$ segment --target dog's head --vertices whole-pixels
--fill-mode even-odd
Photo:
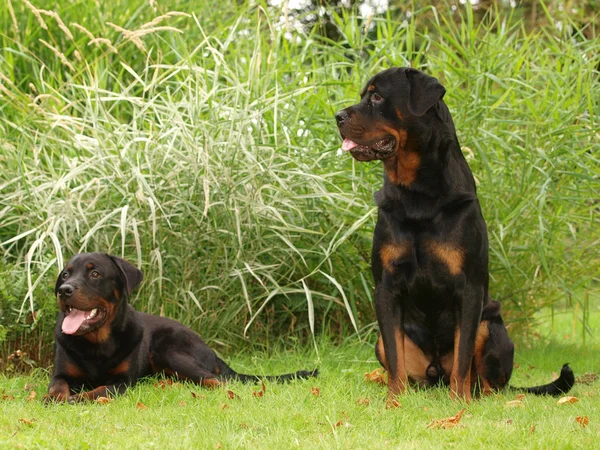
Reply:
[[[121,305],[127,302],[129,295],[140,283],[143,277],[142,272],[128,262],[120,258],[102,253],[88,253],[75,255],[66,265],[57,278],[55,292],[59,307],[64,316],[62,324],[62,332],[71,335],[84,335],[105,328],[104,333],[99,333],[100,339],[110,333],[110,325],[118,312]]]
[[[337,125],[343,140],[342,149],[350,152],[353,157],[359,161],[384,160],[396,154],[406,143],[409,131],[425,126],[432,126],[431,118],[447,120],[447,109],[433,108],[442,100],[446,89],[434,78],[418,70],[410,68],[391,68],[376,75],[367,82],[361,94],[361,99],[359,103],[339,111],[336,115]]]

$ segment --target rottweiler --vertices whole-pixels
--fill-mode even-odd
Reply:
[[[55,293],[60,311],[55,331],[55,348],[54,369],[46,400],[75,402],[123,393],[129,386],[133,386],[140,378],[159,373],[211,387],[231,379],[246,382],[253,382],[265,379],[280,382],[316,376],[319,371],[303,371],[275,376],[261,376],[236,373],[205,344],[195,332],[174,320],[135,311],[128,301],[132,291],[142,282],[142,272],[122,258],[101,253],[88,253],[75,255],[60,273],[56,282]]]
[[[410,381],[425,385],[442,382],[450,386],[451,396],[470,401],[476,377],[485,391],[504,387],[510,378],[514,348],[501,318],[499,304],[492,303],[488,291],[488,234],[478,199],[473,175],[462,153],[449,110],[443,100],[445,89],[436,78],[412,68],[391,68],[376,75],[365,84],[359,103],[341,110],[335,116],[342,139],[342,150],[347,151],[358,161],[382,160],[384,169],[383,186],[374,196],[379,211],[374,234],[371,260],[375,286],[375,309],[381,335],[376,347],[376,355],[388,372],[388,403],[405,390]],[[562,372],[569,380],[573,378],[571,370],[567,365]]]

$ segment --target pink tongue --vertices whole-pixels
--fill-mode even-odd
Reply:
[[[85,312],[73,308],[69,314],[65,316],[62,325],[62,329],[63,333],[68,334],[74,334],[79,328],[85,319]]]
[[[344,140],[342,144],[342,150],[344,151],[348,151],[358,146],[358,144],[348,139],[344,139]]]

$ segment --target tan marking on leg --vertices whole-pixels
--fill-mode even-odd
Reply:
[[[214,378],[205,378],[201,380],[201,386],[211,389],[213,389],[219,387],[222,383],[218,379]]]
[[[378,356],[379,361],[387,372],[388,370],[389,372],[388,368],[383,339],[381,334],[379,334],[378,340],[376,344],[376,353]]]
[[[464,378],[459,376],[458,370],[459,368],[459,356],[460,328],[456,328],[454,340],[454,350],[453,369],[450,378],[450,388],[451,390],[450,395],[452,399],[463,398],[468,404],[471,400],[471,372],[472,360],[470,361],[466,376]]]
[[[63,402],[67,401],[70,395],[70,390],[67,382],[63,380],[59,380],[52,385],[49,389],[48,394],[44,397],[44,401],[49,402],[54,401],[59,402]]]
[[[485,362],[483,359],[484,348],[489,337],[489,321],[482,321],[479,326],[476,337],[474,353],[474,365],[477,378],[474,377],[473,381],[473,385],[475,385],[478,379],[481,384],[481,393],[486,396],[492,394],[492,389],[490,383],[485,377]]]
[[[399,394],[405,392],[408,385],[408,379],[405,365],[404,342],[404,334],[399,325],[394,328],[394,337],[396,348],[396,353],[397,359],[395,362],[397,370],[397,377],[391,377],[391,368],[388,372],[388,395],[387,402],[388,406],[395,406],[395,397]],[[388,355],[386,355],[387,360]]]
[[[445,264],[452,275],[458,275],[462,271],[465,255],[464,249],[460,247],[450,244],[431,240],[426,242],[426,248],[432,255]]]

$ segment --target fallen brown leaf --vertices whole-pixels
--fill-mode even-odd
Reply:
[[[448,429],[453,427],[457,425],[460,421],[463,415],[466,411],[466,409],[462,409],[461,411],[454,416],[442,419],[437,420],[433,420],[426,428],[437,428]]]
[[[225,403],[223,404],[221,404],[220,408],[223,410],[229,408],[229,405]]]
[[[402,407],[398,400],[394,399],[390,400],[389,399],[386,401],[386,405],[385,408],[388,409],[394,409]]]
[[[191,391],[191,396],[195,399],[199,399],[204,400],[207,398],[203,395],[198,394],[195,392]]]
[[[599,377],[597,373],[586,373],[576,378],[576,383],[579,384],[583,384],[590,385],[594,383]]]
[[[558,405],[567,404],[567,403],[572,404],[577,402],[580,400],[576,397],[570,396],[566,396],[561,398],[557,401],[557,403]]]
[[[525,394],[521,393],[519,394],[517,394],[515,398],[517,399],[515,400],[523,400],[526,396]]]
[[[36,420],[37,419],[31,419],[19,418],[18,421],[26,425],[33,425]]]
[[[24,387],[25,392],[26,391],[29,391],[35,388],[37,386],[34,384],[26,383]]]
[[[536,428],[536,426],[534,425],[530,427],[530,429],[529,434],[533,434]]]
[[[357,404],[360,405],[368,406],[370,403],[370,398],[358,398],[357,400]]]
[[[261,390],[257,391],[253,391],[253,396],[256,397],[260,397],[264,396],[264,395],[266,391],[266,387],[263,381],[262,384]]]
[[[387,378],[385,373],[383,369],[382,368],[378,368],[370,372],[366,373],[365,372],[365,377],[366,381],[380,384],[385,385],[387,384]]]
[[[506,402],[506,406],[513,407],[519,407],[524,406],[521,400],[514,400]]]
[[[582,428],[586,428],[589,423],[589,417],[585,416],[577,416],[575,419],[576,422],[579,423]]]
[[[112,399],[105,397],[99,397],[96,399],[96,403],[101,404],[108,404],[113,401]]]
[[[136,408],[140,410],[144,410],[148,409],[148,407],[142,403],[141,402],[137,402],[136,407]]]
[[[15,397],[11,395],[3,395],[2,398],[3,401],[7,401],[14,400]]]
[[[317,387],[312,387],[311,390],[311,394],[314,396],[320,396],[321,392],[319,388]]]
[[[36,397],[36,392],[33,390],[32,389],[29,393],[28,398],[27,396],[27,401],[31,401],[35,399]]]
[[[230,390],[228,390],[227,393],[227,397],[232,400],[235,399],[239,399],[239,396],[232,391]]]
[[[181,400],[179,403],[179,405],[183,407],[187,406],[187,402],[185,400]]]

